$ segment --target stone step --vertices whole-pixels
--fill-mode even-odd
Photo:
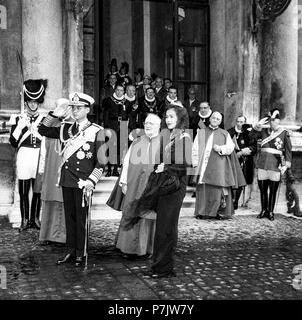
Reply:
[[[91,220],[115,219],[120,220],[122,213],[112,209],[106,205],[106,203],[116,180],[116,178],[103,178],[105,179],[96,186],[97,193],[94,195],[91,213]],[[252,198],[248,205],[248,208],[241,207],[236,211],[236,215],[258,214],[260,209],[260,196],[259,189],[256,187],[252,193]],[[190,197],[194,189],[193,187],[188,187],[186,196],[181,210],[180,217],[190,216],[194,217],[195,198]],[[301,219],[293,216],[292,214],[287,214],[287,205],[285,195],[285,184],[282,183],[275,210],[276,213],[280,213],[286,216]],[[7,210],[10,222],[15,226],[20,225],[20,211],[18,203],[5,210]],[[294,185],[299,196],[302,194],[302,183]],[[239,206],[242,202],[242,199],[239,200]]]

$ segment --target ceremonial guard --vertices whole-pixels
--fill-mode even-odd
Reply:
[[[164,100],[161,102],[159,114],[160,117],[163,117],[164,114],[169,105],[176,103],[174,102],[178,101],[178,99],[177,94],[178,96],[178,91],[176,87],[170,86],[168,90],[167,94]]]
[[[128,128],[130,132],[135,129],[139,127],[139,116],[138,99],[137,99],[135,86],[131,85],[128,85],[126,89],[125,100],[126,98],[125,104],[129,122],[128,123]]]
[[[104,112],[104,125],[105,129],[109,129],[113,131],[112,134],[115,133],[117,138],[114,142],[114,153],[113,161],[110,153],[109,155],[108,170],[105,177],[115,176],[119,176],[118,168],[120,161],[120,131],[121,127],[126,128],[127,126],[128,116],[127,112],[126,99],[124,94],[125,92],[124,88],[121,84],[117,84],[114,92],[112,96],[104,100],[103,104]],[[125,132],[126,136],[126,141],[128,144],[128,132]],[[112,164],[114,164],[114,168],[112,172]],[[126,145],[126,149],[128,149],[128,145]]]
[[[160,103],[158,99],[156,98],[155,93],[155,89],[151,87],[150,87],[146,89],[145,95],[138,100],[139,109],[140,117],[139,123],[139,127],[142,128],[145,120],[148,114],[152,113],[153,114],[159,115],[160,109]]]
[[[200,103],[196,98],[196,92],[193,86],[188,90],[188,97],[184,102],[184,106],[187,110],[189,117],[189,128],[192,129],[193,129],[195,119],[200,117],[198,116]],[[197,131],[197,128],[193,133],[193,137],[194,139]]]
[[[273,109],[267,116],[259,121],[251,133],[252,137],[260,142],[260,150],[257,156],[256,164],[256,168],[258,168],[258,183],[260,191],[261,203],[261,212],[257,217],[261,219],[265,217],[272,221],[274,220],[274,210],[276,199],[277,191],[280,183],[281,177],[287,169],[291,167],[292,155],[292,147],[289,135],[289,132],[280,126],[280,111],[277,109]],[[268,196],[268,189],[270,190]]]
[[[252,126],[246,123],[246,116],[241,115],[236,118],[236,125],[230,129],[228,131],[235,145],[235,151],[242,169],[247,185],[249,185],[249,196],[245,200],[245,188],[244,191],[244,200],[243,205],[247,207],[247,203],[250,199],[251,191],[251,186],[253,182],[254,168],[254,161],[253,157],[257,150],[257,141],[250,135],[252,128]],[[234,210],[238,209],[238,202],[242,192],[243,188],[242,187],[233,190],[233,196]]]
[[[87,253],[87,224],[88,212],[91,202],[91,194],[95,186],[101,177],[104,168],[105,160],[104,154],[99,150],[104,141],[104,132],[103,128],[88,121],[87,116],[94,102],[94,98],[82,93],[72,93],[69,97],[69,105],[72,109],[72,114],[75,120],[74,124],[68,123],[62,123],[61,127],[53,127],[52,124],[58,119],[64,118],[68,114],[69,110],[61,106],[59,106],[45,118],[39,129],[39,133],[50,138],[60,138],[62,145],[62,164],[59,170],[58,185],[62,187],[64,206],[66,225],[66,241],[69,251],[65,257],[57,261],[57,265],[75,261],[75,266],[81,266]]]
[[[19,193],[20,197],[21,224],[20,231],[30,228],[40,229],[40,224],[39,219],[41,204],[41,191],[37,183],[36,178],[38,175],[38,166],[40,158],[41,145],[42,137],[38,132],[38,127],[43,118],[43,116],[38,112],[39,105],[43,103],[44,101],[45,90],[47,86],[47,80],[38,79],[36,80],[29,79],[24,82],[23,88],[24,102],[26,107],[25,112],[16,116],[12,116],[10,122],[12,125],[10,137],[10,142],[13,147],[17,149],[16,166]],[[31,185],[33,189],[33,195],[31,203],[30,218],[29,215],[29,193]]]

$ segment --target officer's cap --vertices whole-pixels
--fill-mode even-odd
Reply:
[[[69,94],[69,105],[72,106],[81,106],[90,107],[94,104],[95,100],[90,96],[86,94],[77,92],[76,92]]]

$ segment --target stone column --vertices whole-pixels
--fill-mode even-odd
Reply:
[[[299,0],[298,15],[298,78],[297,99],[297,108],[296,121],[297,119],[299,125],[301,125],[302,119],[302,0]]]
[[[83,8],[82,1],[76,0],[63,0],[64,7],[63,8],[63,46],[64,50],[63,57],[64,64],[63,65],[63,93],[64,97],[68,98],[69,93],[76,91],[82,92],[84,87],[83,72]]]
[[[224,124],[227,129],[234,125],[237,115],[244,114],[247,118],[249,123],[253,123],[258,120],[260,111],[260,58],[261,36],[259,30],[257,34],[252,32],[252,1],[230,0],[210,0],[211,26],[210,25],[211,38],[210,81],[211,87],[210,102],[213,109],[224,113]]]
[[[24,76],[25,80],[30,78],[32,79],[39,78],[48,79],[48,87],[46,92],[45,101],[43,106],[46,110],[53,109],[55,100],[62,96],[62,13],[61,0],[22,0],[22,44],[23,60]]]
[[[284,13],[279,16],[273,21],[267,21],[263,23],[262,78],[262,83],[261,110],[262,116],[271,109],[276,107],[280,108],[284,116],[286,122],[290,122],[295,121],[296,116],[297,94],[297,79],[298,57],[298,31],[296,22],[297,14],[297,0],[292,0],[289,6]]]

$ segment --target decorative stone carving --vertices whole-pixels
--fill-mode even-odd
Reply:
[[[273,20],[284,12],[290,4],[291,0],[256,0],[259,14],[259,18],[262,20]]]
[[[252,32],[255,33],[259,30],[258,29],[259,25],[261,25],[262,21],[269,20],[274,21],[275,18],[280,15],[286,10],[289,5],[291,1],[292,0],[253,0],[252,5],[252,14],[251,18],[252,24]]]

